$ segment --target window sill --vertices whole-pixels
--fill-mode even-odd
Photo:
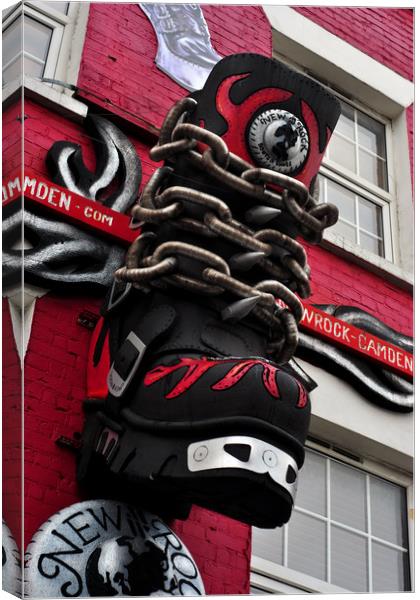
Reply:
[[[14,102],[21,97],[21,90],[23,89],[24,98],[32,99],[45,106],[77,122],[83,122],[87,115],[88,109],[87,105],[73,98],[68,91],[61,91],[59,85],[54,85],[48,84],[29,76],[24,76],[24,86],[21,77],[12,81],[4,86],[3,91],[3,106],[5,107]]]
[[[412,292],[414,282],[412,273],[403,269],[383,258],[365,250],[340,236],[329,231],[324,233],[324,237],[321,246],[335,254],[346,259],[347,261],[352,262],[377,275],[389,282],[404,290]]]
[[[280,592],[277,588],[279,582],[297,588],[305,592],[316,593],[331,593],[336,594],[351,593],[349,590],[326,582],[305,574],[258,557],[254,555],[251,558],[251,584],[253,583],[252,576],[253,573],[269,578],[272,582],[271,589],[274,593]]]

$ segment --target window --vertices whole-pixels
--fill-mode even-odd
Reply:
[[[325,231],[323,244],[331,251],[371,271],[383,274],[386,278],[412,285],[413,259],[413,196],[409,147],[409,135],[407,131],[407,110],[414,102],[414,85],[411,81],[302,14],[295,7],[266,5],[264,10],[272,26],[274,57],[287,63],[293,68],[305,72],[331,89],[343,103],[343,114],[320,170],[323,177],[321,192],[333,201],[332,194],[328,197],[328,186],[330,181],[344,189],[344,194],[351,202],[351,214],[343,215],[338,225]],[[367,206],[369,215],[361,214]]]
[[[272,530],[253,529],[253,555],[272,567],[272,574],[280,573],[279,581],[285,580],[280,576],[288,572],[286,583],[311,591],[331,591],[376,592],[406,591],[410,589],[406,491],[403,487],[312,450],[307,450],[305,464],[300,474],[296,504],[289,525]],[[255,594],[267,593],[267,587],[258,582],[261,574],[252,583],[255,587]],[[279,588],[272,584],[271,593],[275,593]]]
[[[387,131],[388,123],[377,119],[341,99],[342,113],[327,149],[320,176],[320,201],[336,204],[340,211],[339,222],[330,230],[340,237],[376,255],[393,260],[390,226],[389,205],[393,198],[390,189]]]
[[[70,21],[69,14],[71,10],[69,2],[29,2],[24,4],[23,12],[20,5],[6,13],[3,25],[3,86],[18,78],[21,74],[23,59],[23,69],[25,74],[37,78],[48,77],[54,79],[65,27]]]

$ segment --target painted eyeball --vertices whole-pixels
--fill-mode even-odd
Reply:
[[[285,174],[295,173],[304,163],[309,150],[309,136],[305,127],[297,117],[288,111],[276,109],[270,109],[259,114],[250,125],[248,136],[248,143],[252,156],[258,165]]]

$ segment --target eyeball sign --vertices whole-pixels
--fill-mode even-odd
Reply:
[[[205,594],[200,574],[189,552],[181,541],[158,517],[129,505],[107,500],[91,500],[69,506],[55,514],[40,528],[27,548],[25,574],[25,596],[43,598],[101,596],[196,596]]]
[[[309,144],[308,131],[296,116],[285,110],[269,110],[263,112],[252,122],[249,132],[249,144],[251,153],[255,160],[266,167],[285,174],[291,174],[300,168],[308,154]]]

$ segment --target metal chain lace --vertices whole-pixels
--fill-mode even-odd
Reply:
[[[213,252],[194,245],[178,241],[169,241],[156,245],[156,235],[151,232],[142,233],[129,248],[126,258],[126,264],[115,273],[116,280],[129,282],[140,288],[175,286],[194,293],[215,296],[228,292],[240,299],[222,311],[222,319],[244,318],[248,313],[267,326],[269,338],[268,351],[278,363],[289,361],[296,348],[298,337],[297,324],[303,316],[303,307],[295,292],[304,299],[310,295],[309,270],[305,250],[296,240],[276,230],[259,228],[280,212],[290,215],[304,237],[311,242],[321,241],[323,230],[337,222],[338,214],[336,207],[330,204],[317,205],[305,185],[295,179],[268,169],[256,168],[228,150],[227,144],[217,135],[196,125],[183,122],[184,115],[194,109],[197,101],[185,97],[170,110],[163,124],[157,145],[150,150],[150,157],[156,161],[166,160],[166,165],[157,169],[146,186],[138,202],[132,209],[132,227],[137,228],[147,224],[157,224],[169,221],[177,228],[194,233],[203,238],[222,238],[238,246],[239,251],[228,262]],[[228,205],[216,196],[176,184],[160,191],[173,170],[169,165],[180,154],[196,169],[210,173],[223,185],[233,188],[259,202],[245,214],[246,225],[234,219]],[[241,273],[256,264],[271,277],[252,286],[233,276],[230,270]],[[201,220],[183,216],[185,202],[195,204],[206,209]],[[196,262],[195,277],[185,266],[185,260]],[[281,186],[282,193],[269,188],[267,184]]]

